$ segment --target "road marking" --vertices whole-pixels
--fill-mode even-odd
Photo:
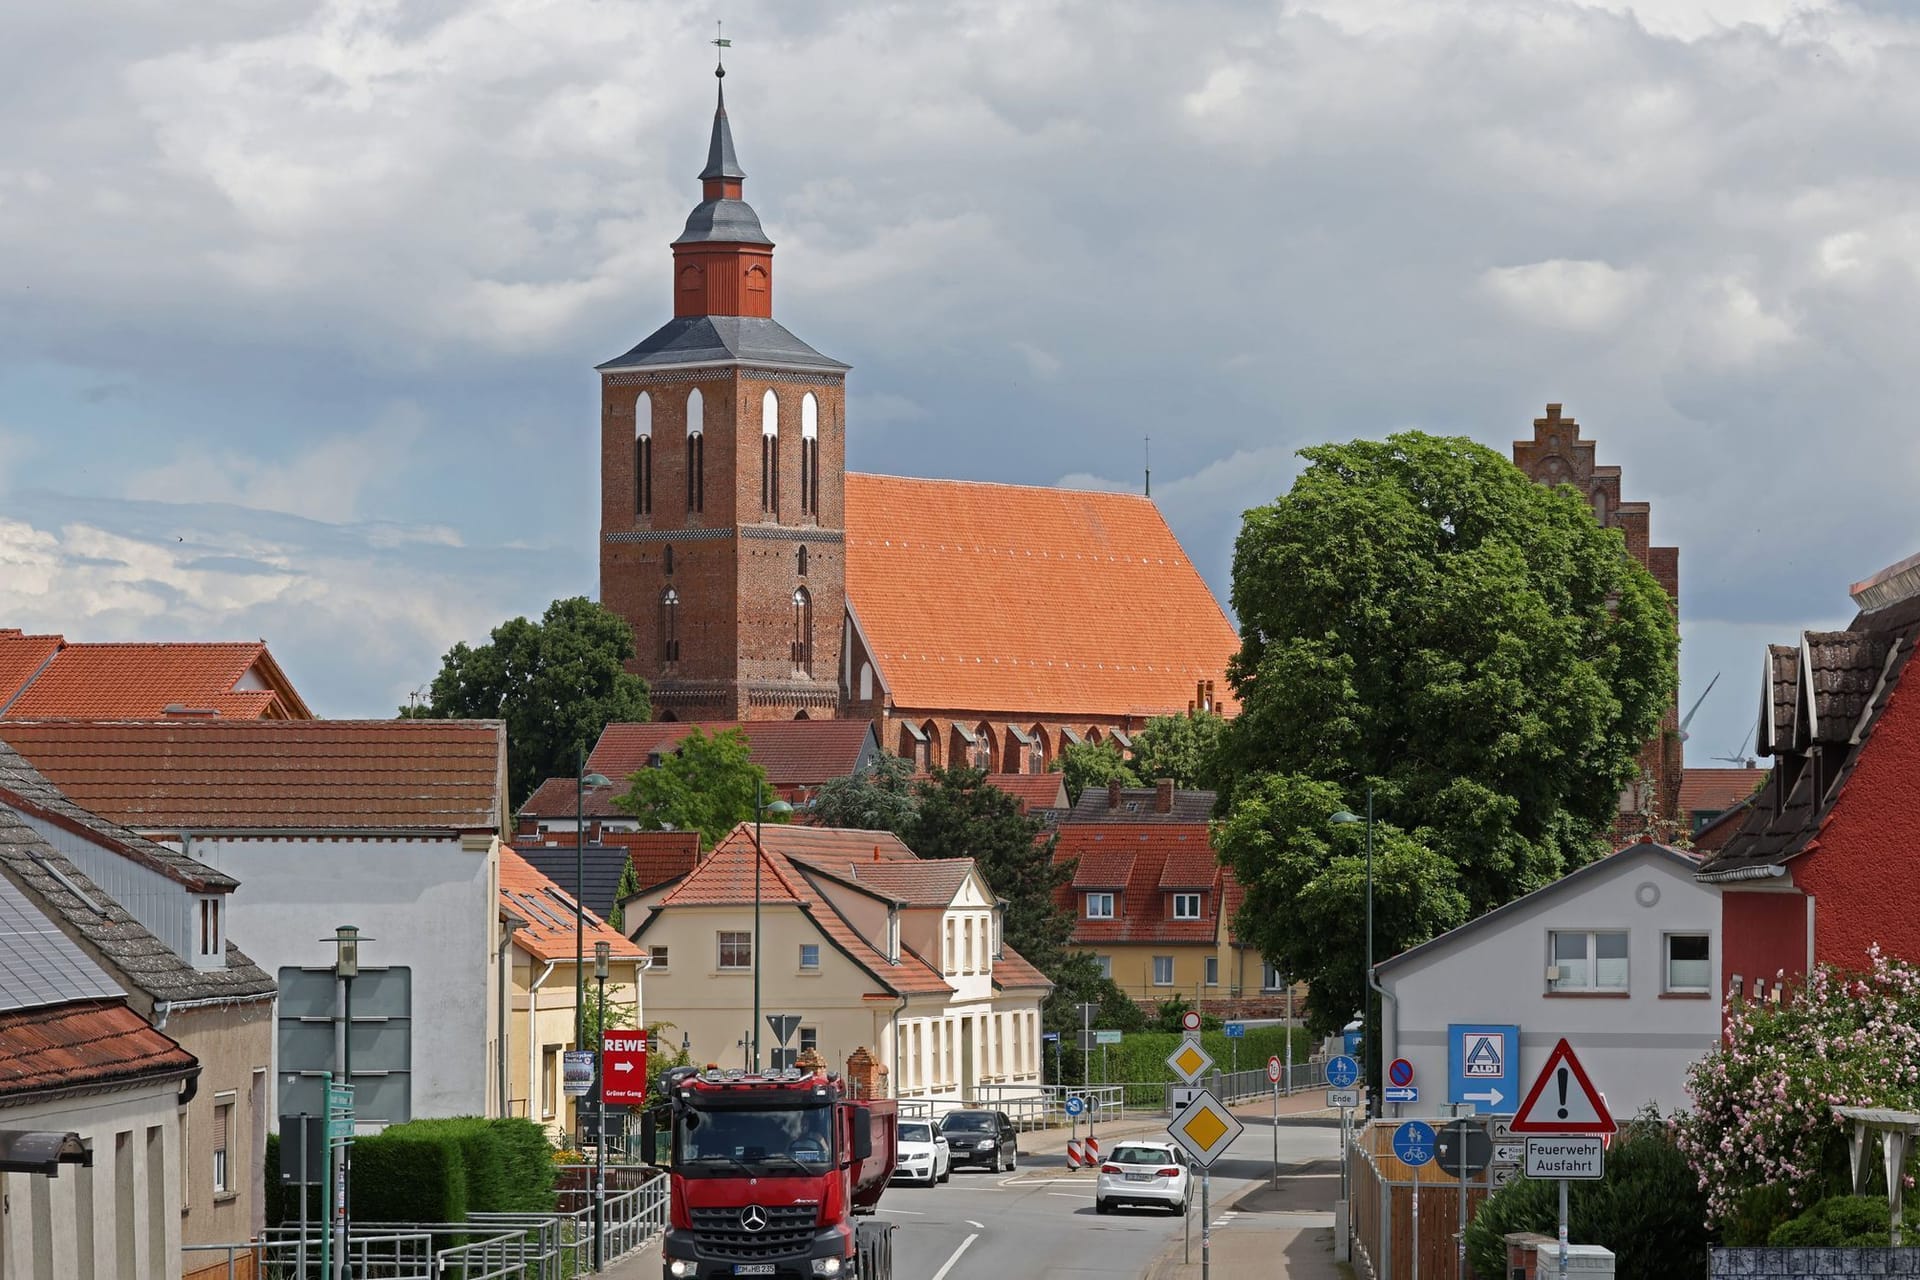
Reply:
[[[979,1238],[979,1233],[968,1236],[955,1250],[946,1262],[933,1276],[930,1280],[945,1280],[948,1275],[972,1243]]]
[[[1062,1198],[1095,1199],[1096,1197],[1090,1193],[1072,1193],[1048,1192],[1047,1195]]]
[[[984,1224],[971,1220],[966,1220],[967,1224],[977,1230],[984,1230]]]

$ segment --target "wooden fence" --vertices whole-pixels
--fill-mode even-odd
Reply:
[[[1391,1139],[1398,1122],[1377,1122],[1355,1134],[1347,1154],[1351,1185],[1349,1214],[1354,1243],[1354,1265],[1375,1280],[1412,1280],[1416,1274],[1427,1280],[1466,1280],[1476,1274],[1464,1263],[1459,1236],[1460,1185],[1432,1162],[1417,1170],[1401,1162],[1391,1153]],[[1483,1181],[1470,1181],[1466,1188],[1468,1221],[1490,1192]],[[1418,1201],[1417,1232],[1414,1209]]]

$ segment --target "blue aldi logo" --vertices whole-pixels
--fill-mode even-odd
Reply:
[[[1463,1074],[1469,1079],[1497,1079],[1505,1074],[1504,1067],[1507,1049],[1505,1033],[1491,1032],[1474,1035],[1467,1038],[1464,1070]]]
[[[1520,1028],[1513,1024],[1451,1024],[1448,1029],[1448,1102],[1473,1104],[1481,1114],[1512,1114],[1519,1102],[1519,1080]]]

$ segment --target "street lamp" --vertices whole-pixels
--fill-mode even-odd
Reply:
[[[596,1130],[596,1187],[594,1199],[594,1233],[593,1264],[596,1272],[603,1270],[605,1192],[604,1169],[606,1135],[605,1131],[604,1060],[596,1056],[598,1087],[596,1094],[597,1125]],[[609,966],[611,943],[606,940],[598,940],[594,949],[594,967],[598,990],[598,1004],[600,1027],[603,1042],[606,1022],[605,992]]]
[[[1335,812],[1329,820],[1334,826],[1364,822],[1366,855],[1366,966],[1364,971],[1363,998],[1367,1014],[1371,1013],[1372,1000],[1367,993],[1380,991],[1374,976],[1373,948],[1374,944],[1373,910],[1373,788],[1370,782],[1367,787],[1366,814],[1364,818],[1343,809]],[[1367,1058],[1377,1057],[1377,1044],[1371,1040],[1366,1040]],[[1370,1091],[1369,1098],[1369,1111],[1378,1116],[1377,1103]],[[1366,1035],[1368,1023],[1373,1020],[1363,1014],[1362,1025],[1363,1039]]]
[[[358,962],[359,928],[340,924],[330,940],[336,947],[334,973],[340,985],[342,1016],[336,1045],[341,1069],[340,1078],[352,1098],[351,1057],[351,985],[359,970]],[[345,1280],[350,1229],[349,1192],[350,1183],[351,1145],[349,1141],[339,1148],[337,1220],[337,1247],[332,1258],[336,1276]]]
[[[794,812],[790,803],[776,798],[770,805],[764,801],[764,785],[756,779],[754,843],[755,848],[753,938],[752,966],[753,970],[753,1014],[750,1033],[752,1048],[752,1070],[757,1074],[761,1067],[760,1041],[761,1011],[761,976],[762,950],[761,927],[761,868],[763,860],[761,829],[763,814],[770,813],[784,817]]]
[[[609,779],[597,773],[587,775],[585,746],[581,744],[577,749],[576,790],[576,875],[575,886],[576,918],[576,1049],[585,1048],[584,959],[584,847],[586,840],[584,817],[584,788],[589,785],[597,787],[609,785]]]

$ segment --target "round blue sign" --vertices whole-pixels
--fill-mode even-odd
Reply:
[[[1419,1167],[1433,1160],[1435,1155],[1436,1135],[1432,1127],[1421,1121],[1407,1121],[1397,1128],[1392,1139],[1393,1154],[1404,1163],[1412,1167]]]
[[[1389,1065],[1388,1076],[1391,1083],[1396,1086],[1404,1087],[1412,1084],[1414,1077],[1414,1069],[1411,1063],[1405,1058],[1397,1058]]]
[[[1351,1057],[1342,1055],[1329,1058],[1326,1069],[1326,1076],[1329,1087],[1340,1089],[1351,1088],[1358,1079],[1359,1073],[1357,1062]]]
[[[1080,1096],[1074,1095],[1067,1098],[1065,1105],[1066,1112],[1069,1116],[1076,1117],[1082,1114],[1085,1109],[1085,1103]]]

